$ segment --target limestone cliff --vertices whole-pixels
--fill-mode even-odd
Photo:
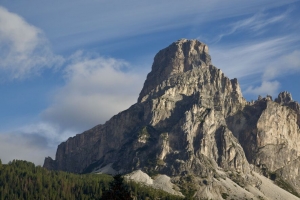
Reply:
[[[252,104],[247,105],[244,108],[228,118],[227,119],[227,124],[229,128],[238,139],[244,150],[248,161],[255,166],[256,170],[273,179],[282,180],[291,185],[300,194],[300,189],[299,182],[300,178],[299,173],[300,148],[299,109],[299,104],[292,100],[291,94],[282,91],[275,100],[275,103],[270,97],[263,98],[256,101]]]
[[[107,122],[75,136],[62,143],[58,147],[55,160],[49,157],[45,159],[44,168],[81,173],[96,171],[106,166],[111,166],[117,171],[123,173],[129,173],[135,170],[141,170],[149,174],[159,173],[171,176],[174,183],[182,186],[186,179],[196,184],[195,191],[195,198],[221,198],[221,194],[230,192],[219,179],[228,177],[242,186],[251,185],[255,187],[261,182],[251,174],[253,170],[269,176],[276,173],[275,179],[279,177],[292,186],[294,190],[300,192],[299,179],[300,133],[299,129],[300,113],[299,104],[293,101],[289,93],[280,93],[276,100],[272,101],[270,97],[263,98],[253,103],[246,102],[242,95],[237,79],[228,79],[221,70],[212,65],[207,45],[195,40],[182,39],[162,50],[155,56],[151,72],[148,75],[136,104],[113,117]]]

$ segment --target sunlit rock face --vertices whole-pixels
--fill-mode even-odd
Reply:
[[[299,104],[293,100],[290,94],[286,92],[280,93],[274,102],[271,97],[262,98],[252,103],[246,101],[243,97],[237,79],[230,79],[219,69],[212,65],[207,45],[196,40],[181,39],[162,50],[158,52],[154,59],[152,70],[148,75],[136,104],[114,116],[107,122],[75,136],[62,143],[58,147],[55,160],[49,157],[45,159],[44,167],[56,170],[63,170],[78,173],[91,172],[113,163],[112,167],[117,171],[123,173],[129,173],[135,170],[141,170],[149,174],[158,173],[167,175],[178,181],[178,177],[195,176],[196,198],[219,198],[222,193],[227,191],[226,187],[216,183],[218,177],[229,178],[242,184],[259,185],[259,180],[251,175],[253,170],[268,175],[272,173],[286,181],[300,193],[299,173],[300,139],[300,113]],[[199,192],[206,188],[211,188],[217,185],[211,192]]]
[[[154,62],[152,66],[152,71],[148,74],[142,90],[139,97],[139,102],[143,101],[147,98],[146,95],[155,91],[156,87],[160,85],[163,81],[167,80],[172,76],[181,74],[195,68],[198,68],[202,66],[209,66],[211,63],[211,58],[208,52],[208,46],[196,40],[190,40],[182,39],[172,44],[168,47],[158,52],[154,58]]]

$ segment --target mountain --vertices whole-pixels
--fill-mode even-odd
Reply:
[[[293,200],[298,198],[277,187],[274,183],[296,195],[300,194],[300,105],[292,99],[291,93],[283,92],[273,101],[271,96],[259,97],[256,101],[248,102],[244,99],[237,79],[229,79],[222,71],[211,64],[211,57],[208,52],[208,46],[196,40],[181,39],[161,50],[155,56],[151,71],[148,75],[136,104],[114,116],[107,122],[75,136],[62,143],[58,147],[55,160],[49,157],[45,159],[44,168],[80,173],[96,172],[107,168],[111,172],[127,174],[139,169],[150,175],[160,174],[171,177],[171,181],[183,191],[192,191],[194,198],[207,198],[218,199],[227,198],[238,199],[242,197],[257,199],[282,199],[283,196]],[[277,191],[269,194],[266,186]],[[264,176],[272,179],[267,180]]]

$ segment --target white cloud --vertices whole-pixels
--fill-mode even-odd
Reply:
[[[45,157],[48,156],[55,156],[55,148],[48,145],[48,139],[40,135],[32,134],[27,134],[16,132],[12,132],[8,133],[0,133],[0,158],[4,164],[14,159],[31,161],[38,165],[42,165]]]
[[[268,95],[272,95],[273,96],[278,94],[278,91],[280,84],[278,81],[263,81],[261,85],[257,87],[253,87],[253,86],[248,87],[245,91],[246,94],[259,95],[264,96]]]
[[[54,158],[57,147],[58,144],[72,136],[73,136],[77,133],[67,130],[62,130],[60,127],[50,123],[44,122],[38,122],[19,127],[7,132],[0,133],[0,158],[2,162],[6,163],[14,159],[31,161],[37,165],[43,165],[45,157],[50,156]]]
[[[61,130],[59,126],[56,126],[53,124],[45,122],[40,122],[36,123],[28,124],[19,128],[14,130],[13,132],[18,133],[25,135],[33,135],[40,136],[47,139],[47,145],[50,147],[54,147],[60,142],[65,140],[69,137],[74,135],[77,133],[67,130]]]
[[[281,22],[287,18],[288,12],[282,14],[274,16],[270,16],[269,14],[259,13],[249,18],[236,22],[231,25],[232,27],[232,33],[239,30],[247,29],[253,31],[258,31],[266,27],[274,24],[275,23]]]
[[[131,105],[136,102],[140,90],[146,74],[141,75],[133,71],[127,62],[111,58],[107,58],[96,55],[77,52],[65,61],[69,63],[65,68],[63,72],[65,81],[65,85],[56,92],[52,103],[41,115],[40,122],[33,124],[29,124],[13,130],[8,133],[0,133],[0,157],[4,163],[14,159],[25,159],[33,162],[37,164],[42,164],[45,156],[53,156],[58,143],[67,139],[67,138],[98,124],[103,123],[113,115],[127,108]],[[49,47],[46,39],[41,30],[29,24],[19,16],[6,10],[6,9],[0,6],[0,66],[1,78],[16,79],[21,79],[39,73],[46,67],[51,67],[56,64],[59,65],[63,59],[53,54]]]
[[[300,68],[300,51],[298,50],[296,50],[294,51],[290,54],[286,56],[283,57],[289,67],[290,68],[291,68],[299,70]]]
[[[227,42],[224,46],[216,43],[211,46],[211,50],[213,58],[213,63],[224,71],[228,76],[241,79],[245,78],[252,77],[253,81],[262,78],[262,81],[269,81],[285,74],[292,73],[298,70],[299,66],[297,58],[299,56],[296,49],[299,49],[299,36],[292,33],[299,28],[291,27],[293,14],[293,9],[290,7],[283,10],[279,13],[268,9],[258,10],[258,12],[252,16],[242,20],[239,20],[228,25],[222,26],[225,30],[220,30],[220,34],[217,38],[217,43],[225,36],[232,36],[223,41],[230,41],[230,43]],[[293,54],[289,55],[287,54],[294,50]],[[236,35],[239,39],[233,39]],[[293,30],[293,31],[287,32],[286,30]]]
[[[238,78],[242,84],[242,88],[246,95],[275,95],[278,91],[280,84],[276,79],[286,75],[300,72],[300,53],[297,49],[290,53],[291,49],[295,48],[294,44],[299,43],[299,36],[290,35],[284,37],[274,38],[267,40],[250,42],[233,46],[227,46],[227,50],[223,47],[211,48],[213,65],[214,64],[219,68],[228,76],[232,78]],[[254,86],[257,82],[261,83],[259,87]]]
[[[173,1],[160,1],[156,0],[148,1],[118,1],[114,0],[108,1],[87,1],[83,3],[77,0],[73,0],[71,5],[67,0],[63,2],[59,1],[44,2],[34,1],[34,6],[40,11],[36,15],[44,21],[39,26],[45,30],[47,29],[51,40],[55,41],[58,49],[69,50],[87,44],[92,44],[99,43],[103,44],[112,43],[116,45],[122,40],[145,34],[152,34],[158,32],[163,33],[159,36],[168,37],[163,32],[185,27],[190,26],[194,26],[198,28],[204,23],[212,22],[221,19],[231,18],[254,13],[263,9],[270,9],[295,2],[295,0],[278,1],[270,0],[257,0],[249,1],[231,0],[227,1],[219,0],[213,0],[209,1],[203,0],[192,0],[188,2],[175,0]],[[28,2],[24,9],[29,13],[32,6]],[[200,29],[206,30],[205,26]]]
[[[241,20],[240,20],[229,25],[227,25],[228,30],[224,31],[213,40],[214,43],[218,42],[223,39],[223,37],[231,35],[236,34],[236,32],[247,31],[251,31],[252,33],[251,34],[257,35],[263,33],[265,28],[274,24],[274,23],[278,23],[281,22],[287,18],[288,12],[285,13],[280,15],[274,16],[270,16],[267,14],[262,13],[258,13],[254,15],[251,17]]]
[[[8,133],[0,133],[0,157],[4,163],[16,159],[24,159],[35,163],[41,165],[46,156],[54,156],[57,145],[61,142],[74,135],[106,121],[113,115],[127,108],[136,102],[140,90],[144,79],[144,75],[137,74],[130,68],[128,63],[124,61],[111,58],[106,58],[98,56],[88,56],[84,55],[79,51],[71,57],[71,62],[65,70],[65,85],[57,91],[54,97],[53,102],[41,115],[40,122],[23,126],[13,130]]]
[[[60,57],[54,55],[50,49],[46,39],[43,34],[41,30],[29,24],[22,18],[16,14],[10,12],[3,7],[0,6],[0,62],[1,78],[4,79],[18,79],[27,77],[30,75],[39,73],[41,68],[54,66],[55,65],[59,65],[64,60]]]
[[[82,131],[104,122],[110,118],[113,115],[127,108],[136,102],[140,90],[144,81],[144,77],[132,71],[125,61],[97,56],[87,56],[79,52],[78,52],[72,56],[72,61],[65,71],[65,76],[66,82],[65,86],[57,91],[52,105],[49,106],[42,114],[43,121],[44,120],[57,125],[63,129],[68,129],[78,131]]]
[[[277,61],[280,56],[289,49],[290,45],[294,42],[298,40],[298,37],[288,36],[286,37],[272,38],[268,40],[261,40],[249,42],[243,44],[239,43],[239,44],[228,45],[228,43],[225,47],[219,46],[213,46],[210,51],[211,51],[212,59],[213,64],[224,71],[226,75],[232,78],[241,78],[253,75],[258,75],[263,74],[266,68],[272,63]]]
[[[291,53],[280,57],[275,61],[268,65],[263,75],[263,79],[266,80],[270,80],[284,75],[291,74],[295,73],[300,72],[300,51],[296,50]]]

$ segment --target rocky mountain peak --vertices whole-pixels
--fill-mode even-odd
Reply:
[[[151,71],[148,75],[143,88],[138,99],[138,102],[141,102],[144,96],[147,94],[163,81],[174,75],[177,75],[184,72],[188,71],[196,67],[207,66],[211,65],[211,58],[208,52],[208,46],[200,41],[196,40],[181,39],[173,43],[166,48],[159,51],[155,56]]]
[[[211,64],[207,45],[195,40],[180,39],[166,48],[158,52],[154,59],[152,70],[147,77],[137,103],[126,110],[119,113],[103,124],[75,136],[62,143],[58,147],[55,160],[49,157],[45,159],[44,167],[56,170],[63,170],[78,173],[100,172],[111,171],[122,173],[130,173],[135,170],[141,170],[149,174],[158,174],[171,176],[173,182],[183,190],[191,190],[191,185],[195,186],[193,195],[198,199],[223,199],[222,194],[229,194],[228,199],[297,199],[296,197],[286,198],[275,195],[267,197],[271,193],[264,195],[261,185],[263,179],[257,172],[290,187],[296,193],[300,194],[300,105],[292,99],[291,93],[281,92],[275,102],[270,95],[265,98],[260,97],[257,101],[250,103],[243,98],[237,79],[230,79],[219,69]],[[240,192],[240,196],[234,195]]]
[[[286,106],[290,108],[296,112],[298,117],[297,118],[297,123],[300,128],[300,104],[298,102],[294,101],[293,101],[291,93],[287,92],[288,91],[284,91],[280,93],[279,92],[278,98],[275,99],[275,103],[276,102],[281,105]]]
[[[275,99],[275,103],[276,102],[280,104],[288,104],[288,103],[293,101],[291,93],[290,93],[286,91],[282,91],[284,92],[280,92],[278,96],[279,97]]]

